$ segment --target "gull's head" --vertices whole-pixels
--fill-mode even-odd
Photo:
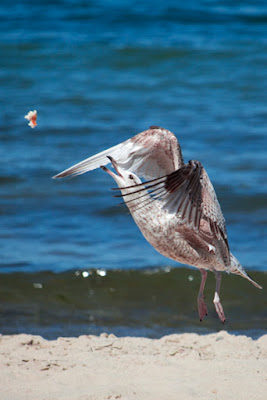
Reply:
[[[116,182],[121,192],[121,195],[116,195],[113,197],[120,197],[122,196],[131,213],[135,212],[139,209],[141,204],[145,201],[150,200],[150,197],[146,190],[143,193],[144,186],[140,178],[131,171],[125,169],[119,166],[117,162],[111,157],[108,157],[111,162],[114,169],[114,172],[103,166],[100,167],[111,176]]]
[[[141,184],[142,182],[139,177],[132,172],[128,170],[126,170],[119,166],[115,160],[111,157],[108,156],[114,169],[114,172],[110,170],[106,167],[105,166],[101,166],[101,168],[111,176],[116,182],[119,188],[126,188],[137,185]]]

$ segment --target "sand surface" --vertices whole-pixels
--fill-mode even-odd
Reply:
[[[222,331],[218,333],[202,336],[195,334],[181,334],[166,336],[158,340],[128,337],[118,338],[113,335],[102,334],[98,337],[94,336],[82,336],[78,338],[59,338],[54,341],[48,341],[38,336],[24,334],[0,337],[0,400],[40,400],[44,399],[67,400],[112,400],[117,399],[142,400],[213,399],[241,400],[246,399],[267,399],[267,335],[255,340],[245,336],[235,336]]]

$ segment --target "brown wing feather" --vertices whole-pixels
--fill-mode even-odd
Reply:
[[[199,161],[193,160],[181,168],[166,177],[166,182],[165,184],[166,192],[169,193],[164,202],[164,207],[168,208],[173,196],[177,198],[176,209],[176,213],[179,213],[184,223],[188,224],[201,233],[201,220],[204,219],[209,222],[210,232],[214,236],[219,240],[224,240],[228,246],[225,220],[222,213],[215,191],[205,170]],[[173,212],[172,208],[168,211]]]

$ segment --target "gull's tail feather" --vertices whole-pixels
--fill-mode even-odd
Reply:
[[[237,259],[231,254],[230,253],[230,258],[231,262],[230,267],[230,273],[231,273],[242,276],[244,278],[250,281],[253,285],[259,289],[262,289],[262,287],[255,282],[247,273]]]

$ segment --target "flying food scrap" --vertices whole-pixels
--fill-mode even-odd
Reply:
[[[26,114],[24,118],[30,121],[28,125],[32,128],[35,128],[37,125],[36,121],[37,119],[37,111],[35,110],[33,111],[29,111],[27,115]]]

